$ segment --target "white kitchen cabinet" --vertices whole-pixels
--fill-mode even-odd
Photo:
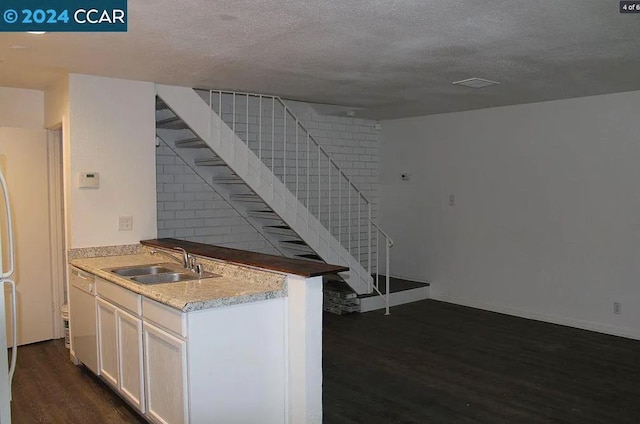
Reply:
[[[129,403],[142,413],[148,421],[159,424],[204,424],[232,422],[243,423],[280,424],[286,421],[286,375],[285,300],[281,298],[193,311],[186,313],[145,297],[100,278],[96,278],[97,292],[97,325],[100,375]]]
[[[97,324],[99,361],[99,375],[115,387],[118,387],[118,378],[119,374],[118,363],[118,343],[116,317],[116,307],[110,303],[98,298],[97,301]]]
[[[240,423],[281,424],[285,421],[285,407],[284,300],[278,299],[202,310],[185,313],[143,297],[142,302],[145,351],[145,374],[147,381],[147,417],[157,423],[170,424],[178,423],[203,424],[235,422]]]
[[[99,363],[100,375],[119,392],[133,406],[141,412],[145,413],[143,365],[142,322],[141,318],[135,315],[140,313],[140,296],[97,277],[98,296],[97,300]]]
[[[118,342],[119,388],[121,392],[130,402],[135,407],[143,413],[145,412],[144,391],[143,362],[142,327],[142,320],[120,309],[116,309],[116,315]]]
[[[146,385],[147,389],[146,396],[148,409],[147,416],[154,421],[163,424],[185,424],[189,422],[188,413],[187,380],[187,349],[186,342],[153,325],[144,322],[144,345]]]

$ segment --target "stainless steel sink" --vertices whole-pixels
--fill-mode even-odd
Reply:
[[[202,275],[184,268],[178,265],[170,263],[160,263],[160,264],[132,266],[110,269],[108,271],[141,284],[149,285],[202,279],[220,277],[220,275],[207,272],[202,273]]]
[[[206,277],[201,277],[196,274],[182,273],[173,272],[171,273],[167,273],[151,275],[135,276],[131,277],[131,279],[139,283],[146,284],[155,284],[185,281],[193,280],[201,278],[208,278]]]
[[[206,272],[201,275],[187,271],[184,272],[174,272],[157,274],[134,276],[130,277],[130,279],[142,284],[156,284],[176,282],[218,277],[221,275]]]
[[[171,265],[173,264],[158,264],[156,265],[132,266],[113,269],[110,271],[120,276],[127,277],[146,275],[152,275],[172,272],[176,272],[176,268]]]

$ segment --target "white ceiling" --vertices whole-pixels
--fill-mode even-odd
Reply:
[[[100,75],[195,87],[229,89],[279,95],[286,98],[358,108],[356,116],[383,119],[457,111],[640,89],[640,14],[620,15],[617,0],[212,0],[129,0],[128,33],[51,33],[41,36],[19,33],[0,33],[0,85],[41,89],[68,72]],[[478,90],[451,84],[472,76],[501,82],[497,85]],[[15,44],[28,49],[10,49]]]

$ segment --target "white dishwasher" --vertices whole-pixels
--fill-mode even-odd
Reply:
[[[82,363],[96,374],[99,374],[98,369],[98,357],[96,329],[96,297],[95,276],[72,266],[71,270],[70,287],[70,320],[71,350],[76,359]]]

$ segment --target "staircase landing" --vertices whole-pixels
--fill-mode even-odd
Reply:
[[[367,312],[385,308],[384,298],[376,293],[357,295],[346,283],[335,280],[329,280],[324,283],[324,300],[323,307],[326,312],[337,314],[342,314],[354,312]],[[390,280],[390,293],[389,306],[394,306],[414,302],[421,300],[428,299],[429,295],[430,284],[391,277]],[[380,290],[382,294],[386,294],[386,276],[379,275]]]

